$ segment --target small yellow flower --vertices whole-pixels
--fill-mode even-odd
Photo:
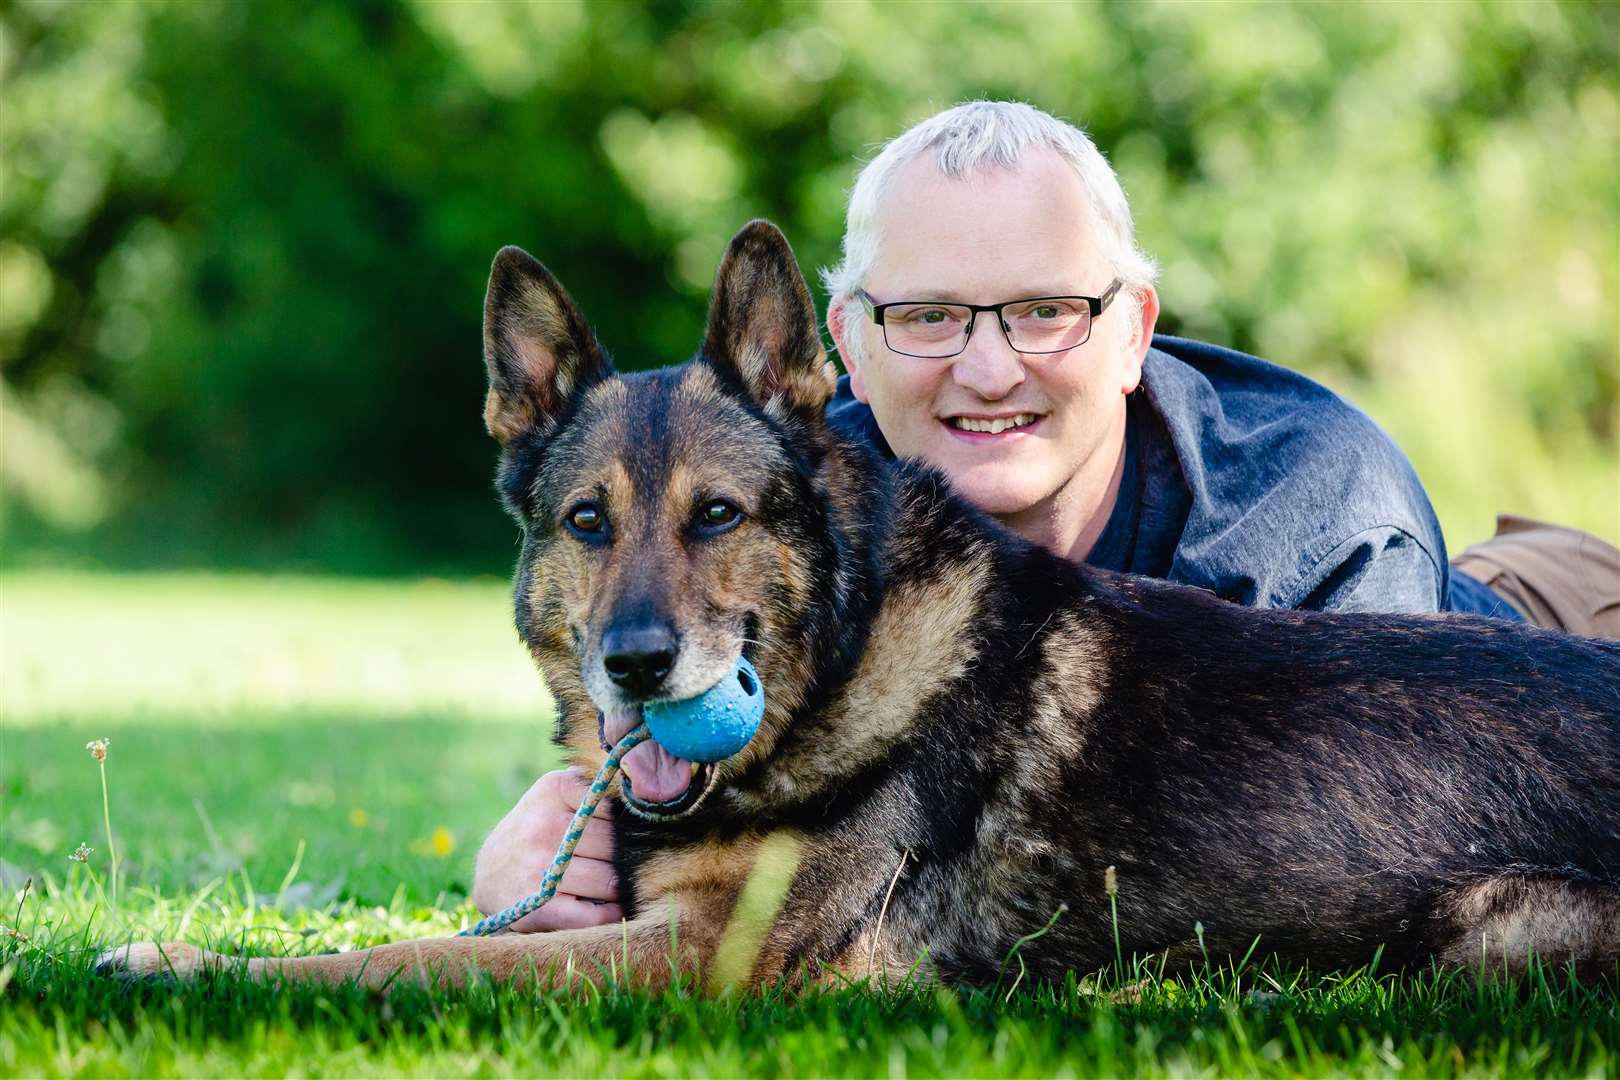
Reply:
[[[363,828],[367,827],[370,821],[369,814],[364,809],[356,807],[352,809],[349,814],[349,821],[352,826],[358,828]]]
[[[86,749],[97,763],[106,761],[110,738],[103,738],[90,741],[86,745]]]
[[[67,857],[72,861],[82,863],[86,863],[94,849],[83,843],[82,843]]]
[[[429,836],[413,840],[410,845],[411,852],[424,857],[446,858],[455,850],[456,844],[454,835],[446,827],[436,827]]]

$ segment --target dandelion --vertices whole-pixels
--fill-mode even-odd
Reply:
[[[456,849],[455,835],[446,827],[441,826],[434,829],[430,835],[412,841],[410,847],[415,854],[443,859],[449,857]]]
[[[92,740],[86,744],[86,749],[97,763],[100,770],[103,797],[104,819],[108,843],[111,868],[112,894],[113,902],[116,906],[118,891],[118,860],[110,822],[110,811],[106,773],[106,762],[110,738],[103,738]]]
[[[366,828],[370,821],[370,817],[366,810],[357,807],[352,809],[349,814],[349,821],[352,826],[356,828]]]
[[[90,855],[95,850],[86,844],[82,843],[68,856],[70,861],[81,863],[87,863]]]

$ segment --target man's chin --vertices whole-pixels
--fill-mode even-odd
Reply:
[[[1031,510],[1052,496],[1070,477],[1057,476],[1050,448],[1039,441],[1027,439],[1001,446],[983,445],[963,446],[947,435],[944,439],[921,448],[894,448],[897,455],[916,457],[942,470],[948,477],[955,492],[979,509],[997,517],[1016,516]]]
[[[960,473],[947,470],[953,489],[978,508],[998,518],[1018,516],[1033,508],[1050,495],[1049,491],[1039,485],[1031,484],[1027,471],[1008,466],[994,469],[980,467]]]

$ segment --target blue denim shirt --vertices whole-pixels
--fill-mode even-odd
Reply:
[[[1449,568],[1438,520],[1409,461],[1368,416],[1306,377],[1245,354],[1189,340],[1157,335],[1144,362],[1141,387],[1128,402],[1125,472],[1114,510],[1087,561],[1096,566],[1193,584],[1243,604],[1320,610],[1406,612],[1462,611],[1515,619],[1519,616],[1483,584]],[[844,379],[828,412],[844,427],[861,432],[888,451],[868,408],[854,399]]]

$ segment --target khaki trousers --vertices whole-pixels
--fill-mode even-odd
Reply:
[[[1483,582],[1533,624],[1591,637],[1620,639],[1620,550],[1584,531],[1508,515],[1500,515],[1494,537],[1464,550],[1451,564]]]

